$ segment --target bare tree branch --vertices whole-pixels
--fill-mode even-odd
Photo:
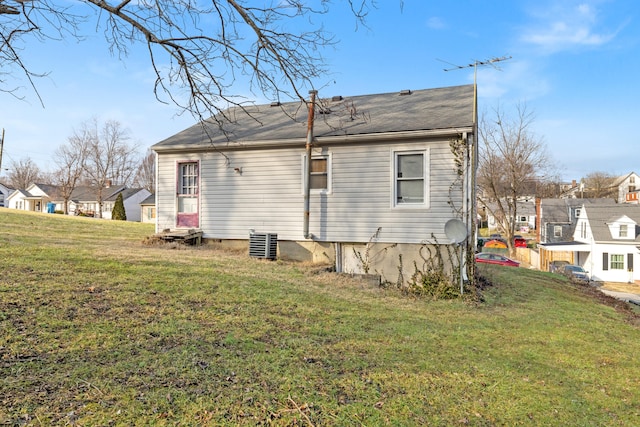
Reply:
[[[36,90],[31,78],[45,73],[34,73],[22,62],[20,54],[30,34],[37,40],[71,38],[82,40],[81,24],[94,21],[97,30],[102,31],[112,52],[124,57],[134,45],[145,45],[155,74],[154,94],[159,101],[174,104],[201,121],[213,116],[219,125],[232,120],[223,113],[231,106],[241,107],[250,101],[234,91],[239,82],[244,89],[245,84],[266,98],[279,101],[283,98],[304,100],[305,89],[313,88],[313,81],[327,73],[320,50],[336,43],[332,35],[328,34],[316,18],[329,13],[330,0],[320,0],[312,5],[303,0],[283,0],[276,2],[252,2],[244,0],[205,0],[197,2],[190,0],[85,0],[69,4],[52,0],[27,1],[21,0],[0,0],[0,5],[7,11],[9,19],[0,19],[0,69],[7,70],[6,65],[16,66]],[[349,0],[348,5],[357,23],[363,24],[371,8],[375,6],[375,0]],[[17,94],[17,87],[8,86],[11,71],[5,71],[0,76],[0,90]]]
[[[536,186],[547,175],[547,171],[553,170],[553,165],[548,155],[543,140],[536,137],[531,128],[534,117],[532,112],[527,109],[526,105],[517,105],[513,116],[509,116],[499,108],[495,108],[490,117],[483,115],[479,128],[480,145],[479,150],[479,164],[477,181],[482,190],[479,194],[479,200],[497,220],[499,228],[505,235],[510,252],[514,252],[513,240],[519,204],[525,196],[535,196]]]

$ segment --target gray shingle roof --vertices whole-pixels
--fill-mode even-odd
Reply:
[[[401,96],[399,92],[372,95],[319,99],[314,128],[314,135],[317,139],[347,136],[384,133],[454,129],[467,130],[473,126],[473,84],[443,88],[419,90]],[[212,119],[206,122],[208,137],[201,124],[197,124],[152,146],[157,152],[166,149],[191,149],[206,148],[212,143],[223,146],[230,143],[246,143],[258,141],[285,141],[298,140],[304,143],[306,139],[308,110],[303,102],[290,102],[276,106],[266,105],[247,106],[243,109],[236,107],[229,109],[226,114],[233,121],[224,125],[225,134]]]
[[[569,198],[565,199],[541,199],[542,221],[545,223],[571,223],[570,212],[571,208],[579,208],[583,206],[589,207],[594,206],[609,206],[616,205],[615,200],[608,198],[600,198],[584,199]]]
[[[115,201],[117,198],[118,194],[122,193],[123,199],[126,200],[136,194],[142,190],[142,188],[123,188],[122,190],[113,192],[107,197],[103,200],[108,201]]]
[[[589,206],[585,207],[586,214],[592,231],[593,236],[595,241],[600,242],[621,241],[612,236],[608,225],[624,216],[626,216],[640,225],[640,205],[624,204],[618,204],[611,206]],[[636,231],[635,242],[640,242],[639,226],[635,226]]]
[[[152,194],[146,198],[142,201],[141,200],[140,205],[155,205],[155,194]]]

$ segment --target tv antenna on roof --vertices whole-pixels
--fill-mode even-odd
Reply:
[[[503,56],[501,57],[497,57],[491,58],[487,60],[482,61],[476,60],[472,63],[465,65],[459,65],[453,64],[449,62],[438,59],[441,62],[443,62],[452,66],[451,68],[445,68],[444,71],[450,71],[459,69],[472,68],[477,69],[478,66],[491,66],[499,71],[500,69],[495,63],[504,61],[508,60],[512,58],[512,56]]]
[[[498,70],[502,70],[496,64],[496,63],[508,60],[512,58],[509,54],[508,56],[496,57],[488,59],[483,61],[475,60],[471,63],[466,65],[459,65],[453,64],[449,62],[438,59],[438,61],[443,62],[452,66],[451,68],[445,68],[444,70],[445,72],[462,69],[470,68],[474,68],[474,92],[473,119],[474,123],[476,122],[477,86],[477,68],[480,66],[490,66]]]

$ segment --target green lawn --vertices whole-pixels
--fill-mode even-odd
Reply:
[[[174,247],[142,244],[154,231],[149,225],[0,210],[0,425],[126,425],[237,426],[271,425],[332,426],[493,425],[640,426],[640,332],[632,312],[618,310],[599,301],[560,277],[522,268],[480,268],[495,284],[483,291],[484,303],[461,300],[433,302],[407,297],[393,290],[372,289],[354,280],[324,272],[310,265],[251,259],[246,254],[228,253],[208,247]]]

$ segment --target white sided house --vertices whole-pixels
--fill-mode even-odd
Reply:
[[[583,206],[575,228],[573,249],[577,252],[577,264],[582,265],[590,274],[592,280],[600,281],[640,283],[640,269],[634,266],[640,266],[640,205],[617,204],[612,206]]]
[[[451,219],[465,227],[463,234],[472,234],[475,166],[474,86],[464,86],[349,97],[335,97],[307,103],[298,102],[230,108],[225,115],[232,123],[224,123],[224,133],[214,120],[195,125],[153,146],[157,155],[156,230],[200,229],[205,240],[250,247],[252,236],[266,236],[270,242],[277,241],[277,252],[279,257],[334,264],[338,272],[380,274],[385,281],[406,282],[439,249],[455,253],[464,246],[452,245],[452,237],[445,233],[445,224]]]

